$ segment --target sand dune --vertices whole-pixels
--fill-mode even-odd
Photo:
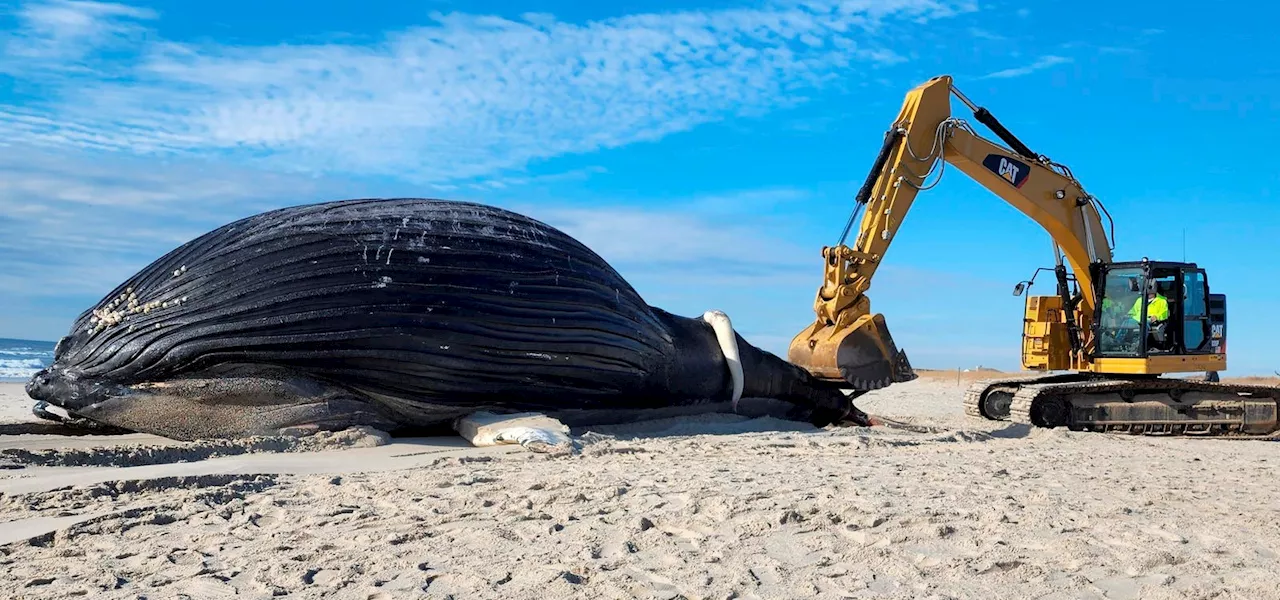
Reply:
[[[237,445],[177,444],[156,438],[0,436],[0,460],[15,468],[0,471],[0,598],[238,597],[367,598],[1279,598],[1280,490],[1270,476],[1280,456],[1276,442],[1146,438],[1019,428],[966,420],[959,413],[960,386],[940,378],[901,384],[862,399],[861,408],[891,418],[890,427],[819,430],[799,423],[727,415],[669,420],[580,432],[583,451],[568,458],[533,454],[511,447],[470,449],[456,438],[391,440],[366,432],[334,437],[312,446],[266,439]],[[4,386],[11,418],[24,418],[16,386]],[[151,464],[121,467],[134,458]]]

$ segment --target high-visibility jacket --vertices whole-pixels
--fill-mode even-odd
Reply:
[[[1147,315],[1149,320],[1158,321],[1168,320],[1169,316],[1169,309],[1167,300],[1164,296],[1157,294],[1155,298],[1149,301],[1147,308]],[[1129,313],[1130,317],[1136,321],[1141,319],[1142,302],[1145,298],[1139,297],[1135,302]]]

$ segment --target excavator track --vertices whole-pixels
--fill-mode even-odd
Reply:
[[[1014,396],[1022,386],[1044,383],[1070,381],[1085,381],[1084,377],[1074,374],[1063,375],[1059,374],[1047,374],[1049,375],[1030,376],[1026,375],[982,380],[972,383],[965,393],[963,403],[965,414],[970,417],[1004,421],[1009,419],[1010,405]]]
[[[1089,379],[1085,376],[1077,376],[1072,380],[1046,381],[1049,377],[999,381],[980,390],[974,385],[965,396],[966,413],[971,405],[976,406],[980,416],[990,418],[982,410],[984,391],[1016,387],[1005,420],[1037,427],[1066,427],[1072,430],[1153,435],[1222,436],[1270,437],[1280,430],[1280,387],[1166,378],[1138,379]]]
[[[982,412],[980,406],[982,393],[986,388],[977,389],[971,386],[964,394],[963,404],[965,415],[969,417],[980,418],[986,418]]]

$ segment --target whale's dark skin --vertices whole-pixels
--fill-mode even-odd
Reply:
[[[441,426],[477,410],[577,415],[579,423],[592,421],[586,415],[722,404],[733,394],[731,374],[710,324],[650,307],[616,271],[587,247],[552,227],[519,214],[480,204],[428,199],[370,199],[303,205],[267,212],[225,225],[173,250],[129,279],[79,317],[55,350],[55,362],[28,382],[28,394],[90,422],[178,439],[220,438],[367,425],[390,431]],[[869,424],[847,395],[736,335],[744,377],[743,398],[769,398],[795,405],[793,415],[821,426],[833,423]]]

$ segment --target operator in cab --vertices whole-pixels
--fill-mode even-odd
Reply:
[[[1131,278],[1128,282],[1128,286],[1119,286],[1109,289],[1103,299],[1102,305],[1103,323],[1107,329],[1115,331],[1138,327],[1137,319],[1140,312],[1125,309],[1127,305],[1140,307],[1140,296],[1137,292],[1140,288],[1139,279]]]
[[[1167,300],[1164,296],[1158,293],[1154,282],[1148,282],[1146,293],[1147,309],[1147,318],[1149,323],[1166,321],[1169,317],[1169,308]],[[1140,321],[1142,308],[1142,298],[1138,297],[1129,312],[1130,318],[1136,322]]]
[[[1108,329],[1115,329],[1124,326],[1124,318],[1126,315],[1121,303],[1115,301],[1109,296],[1103,297],[1102,310],[1103,322]]]

